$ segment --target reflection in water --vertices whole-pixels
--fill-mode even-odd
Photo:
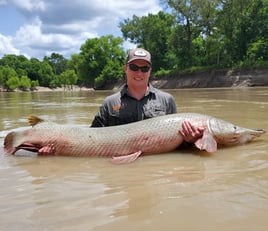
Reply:
[[[109,159],[60,157],[38,157],[34,155],[8,156],[4,154],[2,145],[4,136],[11,130],[27,126],[27,115],[34,114],[59,123],[90,124],[103,98],[112,92],[84,92],[0,93],[0,185],[0,216],[1,230],[156,230],[266,230],[268,206],[268,142],[267,134],[260,139],[247,145],[219,149],[217,153],[210,155],[194,150],[179,150],[173,153],[142,157],[132,164],[116,166],[110,163]],[[198,89],[170,90],[176,100],[180,112],[197,112],[213,115],[245,127],[268,129],[267,113],[268,109],[267,97],[268,88],[251,88],[249,89]]]
[[[62,221],[77,219],[84,222],[90,221],[89,227],[95,227],[126,217],[129,222],[134,222],[144,220],[150,220],[158,206],[159,201],[179,198],[183,196],[183,192],[178,190],[181,185],[184,189],[189,184],[202,181],[204,178],[204,167],[201,161],[197,161],[193,166],[186,162],[180,167],[175,161],[179,161],[176,155],[168,154],[171,159],[172,163],[168,162],[161,156],[156,157],[161,159],[155,163],[151,157],[145,157],[138,161],[132,165],[114,166],[106,159],[93,158],[89,160],[86,158],[81,159],[75,158],[48,157],[34,158],[22,157],[16,164],[15,170],[16,174],[9,176],[9,180],[12,180],[12,185],[5,183],[11,189],[20,191],[20,196],[12,198],[15,208],[21,200],[27,203],[27,208],[23,207],[21,211],[27,212],[31,220],[37,221],[41,227],[52,222],[51,217],[55,220]],[[16,179],[18,172],[23,181]],[[187,155],[185,160],[191,157]],[[83,220],[85,215],[87,216],[85,221]],[[193,158],[201,158],[197,156]],[[74,214],[72,210],[76,211]],[[22,216],[23,219],[27,218]]]

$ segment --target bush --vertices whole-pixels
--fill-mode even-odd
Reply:
[[[17,77],[10,77],[6,82],[7,90],[11,90],[12,91],[19,87],[20,81],[21,80]]]
[[[22,76],[20,80],[19,85],[18,87],[22,90],[24,90],[24,91],[30,88],[31,86],[31,80],[26,76]]]

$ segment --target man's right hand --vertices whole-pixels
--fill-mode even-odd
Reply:
[[[182,124],[182,128],[179,132],[183,137],[185,142],[190,143],[195,143],[201,136],[202,138],[205,129],[202,127],[196,127],[192,125],[189,121],[184,121]]]

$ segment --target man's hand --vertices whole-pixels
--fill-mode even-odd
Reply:
[[[48,144],[48,145],[41,148],[38,152],[38,154],[43,155],[53,155],[55,152],[55,148],[53,144]]]
[[[205,129],[202,127],[196,127],[192,125],[189,121],[184,121],[182,124],[182,128],[183,129],[179,130],[180,136],[181,134],[184,139],[184,141],[190,143],[195,143],[201,136],[202,138]]]

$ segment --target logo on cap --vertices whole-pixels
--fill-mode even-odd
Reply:
[[[142,57],[146,57],[146,52],[142,50],[136,50],[134,53],[135,56]]]

